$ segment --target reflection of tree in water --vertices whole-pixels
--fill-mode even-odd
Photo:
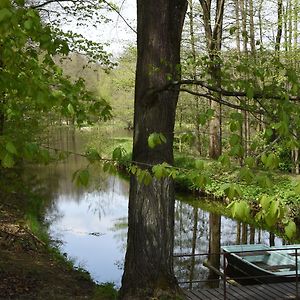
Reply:
[[[118,177],[107,175],[107,173],[99,172],[98,173],[101,179],[100,178],[101,185],[99,185],[97,190],[96,190],[91,193],[87,193],[85,196],[85,200],[88,204],[89,211],[93,214],[98,216],[99,220],[100,219],[105,216],[112,211],[118,209],[120,202],[120,196],[123,200],[123,198],[128,199],[128,191],[129,187],[127,182],[118,178]]]
[[[175,244],[174,253],[186,254],[215,253],[220,252],[220,245],[225,245],[245,243],[255,243],[274,244],[275,235],[267,232],[222,216],[212,212],[208,213],[201,209],[201,201],[197,202],[193,206],[182,201],[177,201],[175,208]],[[174,257],[174,265],[177,278],[181,282],[186,282],[181,286],[190,287],[204,287],[206,283],[192,283],[190,281],[212,279],[218,278],[202,265],[205,260],[209,259],[210,264],[219,269],[221,259],[221,268],[222,266],[222,258],[218,255],[193,256],[178,258]],[[278,243],[282,243],[281,239],[276,238]]]
[[[115,220],[113,225],[110,229],[110,231],[114,232],[114,239],[118,241],[119,243],[119,248],[121,251],[125,251],[126,250],[127,236],[128,224],[128,220],[127,216],[125,217],[119,218]]]

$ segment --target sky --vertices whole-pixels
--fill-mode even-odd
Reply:
[[[97,24],[97,28],[91,25],[87,27],[81,27],[76,26],[76,20],[67,24],[63,25],[63,30],[71,30],[81,34],[92,41],[104,43],[109,43],[109,46],[105,46],[105,50],[113,54],[114,57],[118,57],[125,50],[128,45],[133,45],[136,41],[136,33],[134,33],[116,12],[110,12],[106,14],[111,20],[111,22],[105,24],[103,23]],[[137,27],[136,26],[136,0],[116,0],[112,1],[120,8],[120,13],[133,28]]]

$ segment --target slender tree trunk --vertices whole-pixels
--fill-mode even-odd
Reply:
[[[155,92],[168,84],[170,75],[173,80],[179,80],[180,49],[182,29],[188,1],[182,0],[159,0],[155,1],[137,0],[137,61],[135,99],[133,158],[137,163],[156,164],[164,162],[173,164],[173,147],[175,112],[178,99],[178,90],[167,90],[160,92]],[[146,299],[164,297],[168,299],[174,299],[178,289],[173,269],[174,219],[174,207],[175,199],[173,182],[169,177],[159,180],[154,178],[149,185],[141,184],[135,176],[131,176],[130,185],[127,247],[122,285],[120,292],[120,299]],[[165,135],[167,142],[152,149],[148,147],[148,136],[155,131]]]
[[[247,23],[247,0],[240,0],[240,8],[242,19],[242,26],[243,46],[243,50],[246,55],[248,54],[248,40]]]
[[[250,227],[250,244],[254,244],[255,242],[255,227],[251,226]]]
[[[193,210],[194,212],[194,221],[193,230],[192,245],[192,249],[191,254],[193,255],[191,258],[191,266],[189,279],[190,283],[189,284],[189,288],[192,289],[193,285],[192,281],[194,280],[195,262],[195,258],[194,254],[196,253],[196,246],[198,227],[198,208],[196,207],[195,206]]]
[[[264,48],[263,47],[263,26],[262,28],[263,24],[262,14],[263,2],[265,0],[261,0],[258,11],[259,28],[260,44],[260,49]]]
[[[241,39],[240,34],[240,19],[239,4],[239,0],[234,0],[235,12],[235,20],[236,32],[235,30],[236,38],[236,45],[238,54],[240,55],[241,50],[240,43]]]
[[[271,232],[269,234],[269,245],[270,247],[275,246],[275,234]]]
[[[277,32],[275,44],[275,50],[277,53],[278,59],[279,57],[280,47],[281,43],[283,23],[283,5],[282,0],[278,0],[277,5]]]
[[[298,22],[299,6],[299,2],[298,0],[294,0],[293,15],[294,26],[293,31],[293,46],[296,56],[296,52],[298,48]]]
[[[288,0],[288,30],[289,34],[288,41],[288,48],[290,52],[292,49],[292,35],[293,31],[292,20],[292,0]]]
[[[209,230],[210,228],[209,237],[209,256],[208,260],[210,264],[216,268],[218,271],[220,268],[220,253],[221,225],[221,216],[210,212],[209,217]],[[218,287],[219,285],[218,278],[219,280],[219,275],[218,275],[214,272],[210,270],[209,272],[208,279],[213,280],[217,280],[212,282],[211,282],[210,286],[213,287]]]
[[[242,244],[247,244],[248,238],[248,225],[243,223],[242,226]]]
[[[192,55],[193,59],[192,76],[193,80],[197,80],[197,73],[196,62],[197,58],[196,51],[195,45],[196,47],[196,42],[194,28],[194,9],[193,0],[188,0],[189,6],[189,17],[190,39]],[[194,96],[196,112],[195,117],[194,123],[195,122],[197,149],[200,156],[201,154],[201,137],[199,120],[200,106],[200,101],[199,96]],[[197,84],[194,88],[196,93],[200,92],[199,91],[199,87]]]
[[[255,31],[254,25],[255,27],[254,20],[254,13],[253,0],[250,0],[249,3],[249,18],[250,36],[250,41],[251,53],[254,58],[255,58],[256,54]]]
[[[286,54],[288,50],[288,1],[285,8],[283,6],[283,19],[284,35],[284,47]]]
[[[236,244],[240,244],[241,242],[241,223],[239,222],[237,222],[237,231],[236,240]]]
[[[216,87],[221,87],[221,76],[220,53],[222,42],[223,19],[224,11],[224,0],[216,0],[216,6],[215,21],[212,29],[211,8],[211,0],[199,0],[203,11],[203,19],[205,31],[206,42],[209,55],[211,62],[210,75]],[[222,109],[221,105],[216,102],[212,101],[209,106],[215,111],[214,116],[211,120],[209,126],[210,139],[209,148],[209,154],[210,158],[217,159],[222,153]],[[215,97],[220,99],[221,95],[218,93],[216,93]]]

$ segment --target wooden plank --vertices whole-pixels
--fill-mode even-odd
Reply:
[[[192,293],[197,296],[200,298],[198,299],[205,300],[218,300],[223,299],[215,296],[214,296],[208,292],[209,291],[204,289],[202,290],[192,290]]]
[[[185,294],[185,299],[190,300],[196,300],[200,299],[197,297],[196,299],[196,296],[189,291],[185,290],[183,290],[184,296]]]
[[[219,299],[223,299],[224,298],[223,295],[223,288],[213,288],[209,289],[204,289],[215,297]],[[201,292],[200,290],[199,292]]]
[[[227,287],[226,291],[226,295],[228,300],[259,300],[292,299],[296,299],[296,285],[294,281],[290,283],[281,283],[267,284],[257,285],[237,286],[233,286]],[[224,300],[224,292],[223,288],[217,288],[215,289],[205,289],[188,291],[184,291],[187,300]],[[300,282],[299,284],[299,293],[300,291]]]
[[[240,295],[239,299],[248,299],[259,300],[262,298],[259,296],[254,295],[252,291],[244,289],[243,289],[239,286],[233,286],[235,287],[230,287],[230,291],[231,290],[235,291],[238,295]]]
[[[235,299],[239,300],[244,299],[250,299],[248,294],[244,292],[237,288],[233,288],[231,287],[226,289],[226,293],[227,299],[233,300]],[[256,300],[256,299],[252,297],[251,300],[253,299]]]
[[[283,290],[279,290],[279,291],[274,288],[275,285],[276,287],[276,284],[265,284],[263,285],[255,285],[255,288],[261,291],[270,297],[272,298],[270,299],[275,299],[275,297],[283,298],[281,297],[285,294],[281,291]]]
[[[276,284],[275,288],[278,289],[284,290],[288,295],[296,295],[296,285],[292,283],[281,283],[277,285]]]

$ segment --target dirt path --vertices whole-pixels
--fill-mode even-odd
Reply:
[[[1,198],[0,215],[0,299],[95,299],[93,296],[96,285],[92,282],[87,274],[73,270],[71,266],[50,252],[46,245],[31,233],[29,229],[24,225],[20,224],[20,216],[16,207],[5,205]]]

